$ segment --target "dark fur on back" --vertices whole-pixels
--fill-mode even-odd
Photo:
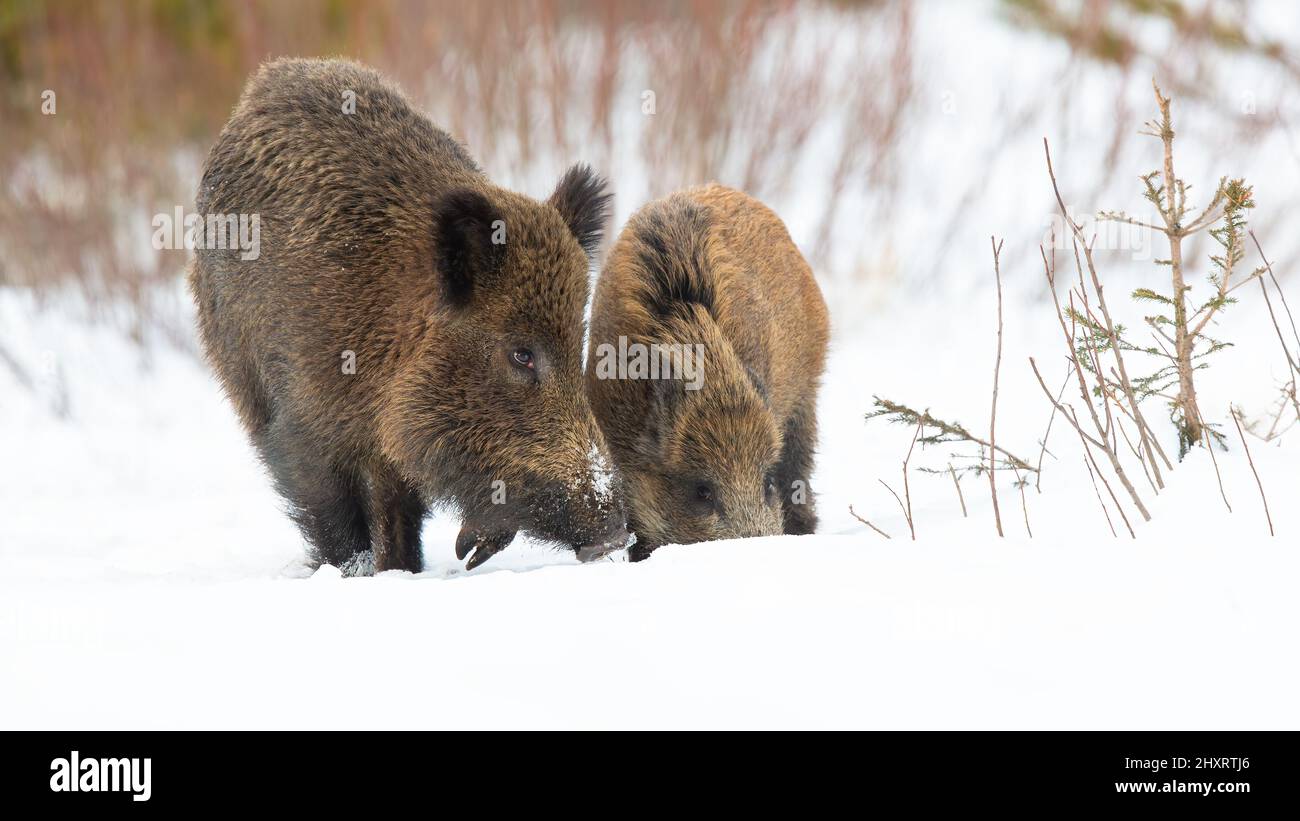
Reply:
[[[775,214],[745,194],[712,184],[650,203],[631,218],[608,258],[596,287],[586,379],[588,394],[626,488],[630,522],[638,537],[636,556],[643,557],[660,544],[778,533],[810,533],[817,523],[810,481],[816,437],[816,393],[824,362],[828,332],[827,311],[810,270]],[[697,390],[686,389],[683,380],[614,378],[599,363],[622,338],[628,343],[703,346],[703,378]]]
[[[714,283],[708,276],[707,241],[710,224],[707,209],[687,200],[665,200],[650,204],[639,215],[637,230],[641,242],[636,251],[637,261],[645,275],[640,282],[639,297],[657,316],[665,318],[678,313],[686,306],[697,305],[712,313],[715,306]]]
[[[457,554],[478,547],[474,564],[507,545],[518,529],[577,546],[614,537],[622,528],[621,502],[600,476],[605,445],[582,392],[581,356],[589,261],[583,246],[596,247],[609,204],[602,180],[583,166],[569,170],[549,201],[537,201],[492,185],[461,145],[414,110],[401,93],[375,71],[346,61],[276,60],[258,70],[208,157],[197,200],[200,213],[259,214],[262,255],[251,261],[230,250],[198,250],[190,276],[205,351],[296,520],[319,559],[341,564],[373,558],[376,569],[420,569],[420,523],[431,504],[452,504],[466,522]],[[511,358],[519,350],[531,351],[536,362],[527,368]],[[355,95],[355,112],[343,110],[349,95]]]

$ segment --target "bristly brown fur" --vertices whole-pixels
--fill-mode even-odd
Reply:
[[[635,261],[644,275],[638,282],[637,299],[661,320],[682,313],[697,305],[712,315],[715,310],[714,280],[708,275],[710,218],[706,209],[687,199],[661,207],[646,207],[638,216],[638,246]]]
[[[828,342],[828,313],[810,269],[775,213],[745,194],[715,184],[682,192],[646,205],[629,221],[607,260],[596,287],[586,381],[588,394],[626,488],[630,524],[638,534],[637,558],[663,544],[778,533],[813,533],[817,519],[810,482],[816,438],[816,396]],[[601,378],[595,365],[602,345],[617,346],[620,335],[630,342],[704,345],[703,383],[699,391],[685,389],[681,380]],[[705,504],[699,497],[704,486],[713,498]]]
[[[603,182],[583,166],[569,170],[550,201],[542,202],[494,186],[461,146],[414,110],[399,92],[371,69],[347,61],[276,60],[258,70],[209,155],[197,200],[200,213],[260,215],[261,257],[244,261],[237,250],[199,250],[190,277],[206,353],[317,558],[336,564],[356,563],[372,550],[375,570],[421,568],[420,523],[431,504],[451,504],[465,518],[465,541],[503,547],[518,529],[577,546],[599,540],[622,527],[621,501],[592,475],[606,447],[582,391],[581,356],[589,261],[584,249],[597,247],[608,203]],[[536,368],[520,368],[510,357],[521,347],[535,352]],[[355,95],[355,112],[343,112],[346,91]],[[355,373],[342,366],[351,355]]]

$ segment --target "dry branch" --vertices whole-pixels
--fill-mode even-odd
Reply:
[[[1209,440],[1208,426],[1202,426],[1203,434],[1205,439],[1204,444],[1211,458],[1221,496],[1229,513],[1233,512],[1231,506],[1227,498],[1219,468],[1217,464],[1217,458],[1214,451],[1214,442]]]
[[[894,497],[905,517],[911,534],[912,540],[915,541],[915,531],[912,521],[910,507],[904,503],[902,499],[890,485],[882,479],[877,479]]]
[[[948,467],[958,496],[964,518],[968,518],[968,514],[963,495],[956,472],[950,462]]]
[[[1073,415],[1067,412],[1066,407],[1058,403],[1058,408],[1083,441],[1087,452],[1087,445],[1091,444],[1106,453],[1119,480],[1129,494],[1139,512],[1146,521],[1150,521],[1150,515],[1130,482],[1113,445],[1108,442],[1104,444],[1086,433]],[[1050,401],[1056,403],[1045,384],[1033,358],[1029,357],[1029,361],[1041,388]],[[1089,400],[1085,386],[1082,399],[1087,403],[1098,431],[1102,431],[1100,420]],[[1102,481],[1110,491],[1109,484],[1102,475]],[[1082,375],[1080,381],[1082,385]]]
[[[1069,352],[1067,357],[1076,376],[1080,397],[1087,409],[1098,439],[1084,432],[1076,419],[1066,414],[1067,419],[1086,444],[1091,444],[1106,453],[1113,470],[1145,521],[1150,521],[1150,514],[1129,479],[1118,454],[1109,420],[1110,401],[1103,396],[1103,405],[1109,421],[1103,423],[1091,398],[1083,366],[1079,363],[1076,342],[1076,335],[1065,323],[1066,314],[1061,308],[1055,285],[1055,271],[1053,263],[1049,261],[1045,251],[1040,247],[1040,253],[1064,342]],[[1046,397],[1065,413],[1063,406],[1051,394],[1031,356],[1030,364]],[[1070,312],[1071,317],[1078,315]]]
[[[1089,474],[1097,497],[1113,537],[1117,538],[1117,534],[1115,530],[1107,508],[1100,494],[1100,490],[1097,486],[1097,477],[1091,465],[1091,460],[1085,448],[1083,460]]]
[[[1172,465],[1160,446],[1157,438],[1144,418],[1123,357],[1121,341],[1105,300],[1104,289],[1096,269],[1091,244],[1085,241],[1081,226],[1070,217],[1054,174],[1048,142],[1044,138],[1044,147],[1049,176],[1062,218],[1071,229],[1076,265],[1079,272],[1081,294],[1087,311],[1086,292],[1078,250],[1082,246],[1087,268],[1104,322],[1095,323],[1105,332],[1118,369],[1119,385],[1128,403],[1128,412],[1137,426],[1144,449],[1148,455],[1155,483],[1159,489],[1164,487],[1159,467],[1151,453],[1158,453],[1168,469],[1172,471]],[[1096,363],[1098,380],[1104,386],[1099,358]],[[1049,282],[1054,279],[1054,272],[1050,273]],[[1123,410],[1123,404],[1115,403]]]
[[[849,504],[849,513],[856,519],[887,539],[891,539],[890,535],[885,532],[869,521],[854,512],[853,505]]]
[[[1032,539],[1033,535],[1029,520],[1027,508],[1027,503],[1025,491],[1028,482],[1021,477],[1018,471],[1013,469],[1016,476],[1015,486],[1020,492],[1020,496],[1022,504],[1022,511],[1025,525],[1028,536]]]
[[[959,441],[966,441],[995,451],[1005,458],[1007,464],[1029,473],[1037,473],[1037,469],[1001,446],[996,446],[973,434],[957,422],[949,422],[933,416],[929,411],[918,411],[906,405],[876,396],[872,400],[876,410],[865,415],[868,420],[886,416],[894,417],[891,421],[912,425],[921,424],[926,428],[932,428],[939,433],[921,437],[917,440],[923,445]]]
[[[1002,292],[1000,273],[1000,251],[1003,244],[990,237],[993,256],[997,291],[997,318],[998,322],[997,345],[997,353],[993,375],[992,405],[991,410],[989,440],[989,462],[988,475],[997,532],[1000,538],[1004,536],[997,493],[995,472],[996,468],[996,423],[999,376],[1002,351],[1003,327]]]
[[[1102,481],[1123,522],[1131,537],[1135,539],[1136,535],[1119,500],[1087,447],[1085,441],[1084,446],[1085,459],[1091,463],[1091,473]],[[1071,413],[1066,416],[1072,419],[1074,428],[1079,432],[1082,440],[1083,436],[1077,421]]]
[[[1252,231],[1250,236],[1278,293],[1287,314],[1297,345],[1297,351],[1294,357],[1285,339],[1272,305],[1264,278],[1259,276],[1259,283],[1267,308],[1292,376],[1290,382],[1282,390],[1283,396],[1289,400],[1300,420],[1300,398],[1297,398],[1297,383],[1300,379],[1300,365],[1297,361],[1300,357],[1300,332],[1296,331],[1296,326],[1283,292],[1272,270],[1271,264],[1265,256],[1257,239]]]
[[[1237,429],[1251,469],[1257,484],[1261,497],[1266,518],[1271,536],[1275,536],[1274,529],[1268,504],[1263,485],[1253,461],[1238,415],[1238,411],[1230,406],[1230,411]]]
[[[1054,419],[1057,413],[1057,409],[1069,383],[1070,372],[1068,370],[1056,400],[1052,405],[1052,409],[1046,429],[1041,444],[1037,467],[1037,474],[1035,483],[1036,491],[1041,494],[1041,469],[1044,456],[1047,452],[1047,445]]]

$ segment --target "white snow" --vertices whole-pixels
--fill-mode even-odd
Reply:
[[[407,728],[424,727],[1189,727],[1295,727],[1295,660],[1277,625],[1295,624],[1294,555],[1258,548],[1181,550],[1106,544],[1083,553],[1057,541],[992,547],[958,539],[886,546],[855,535],[765,540],[666,551],[645,563],[546,568],[445,582],[399,576],[345,580],[321,571],[307,582],[270,579],[179,583],[140,579],[95,584],[6,582],[5,697],[0,717],[5,727]]]
[[[963,481],[971,518],[962,519],[949,478],[912,475],[918,539],[914,544],[880,477],[896,486],[910,431],[862,419],[873,392],[924,405],[976,428],[984,425],[993,348],[988,305],[896,305],[836,337],[822,398],[822,452],[814,487],[821,493],[822,534],[663,548],[647,562],[579,565],[567,554],[519,543],[470,574],[452,555],[457,522],[435,517],[425,529],[427,572],[347,580],[329,566],[306,577],[299,542],[214,383],[194,356],[153,344],[149,363],[113,329],[90,329],[67,309],[40,310],[13,292],[0,292],[0,316],[23,361],[40,361],[44,349],[63,366],[70,417],[61,421],[3,371],[0,573],[0,727],[1141,727],[1300,727],[1295,641],[1299,470],[1295,435],[1280,448],[1252,442],[1279,536],[1268,539],[1257,492],[1236,440],[1219,461],[1233,513],[1223,507],[1208,459],[1196,452],[1174,471],[1136,540],[1110,537],[1072,440],[1057,419],[1041,493],[1027,494],[1034,539],[1025,537],[1018,496],[1004,475],[1000,490],[1007,539],[995,539],[984,481]],[[1032,454],[1049,410],[1023,360],[1057,358],[1051,309],[1025,302],[1009,307],[999,437],[1011,450]],[[1206,407],[1263,406],[1275,357],[1257,307],[1249,298],[1228,314],[1228,329],[1240,343],[1206,381]],[[888,542],[850,517],[849,504],[893,536]],[[947,454],[931,449],[914,457],[917,464],[944,465]]]
[[[614,470],[608,459],[598,446],[593,443],[589,449],[587,456],[588,470],[588,482],[597,504],[608,505],[613,491],[614,477]]]

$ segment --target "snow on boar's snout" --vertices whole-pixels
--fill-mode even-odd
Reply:
[[[594,435],[582,448],[580,438],[554,437],[547,444],[538,463],[526,468],[519,481],[520,492],[512,499],[505,485],[498,485],[506,494],[466,512],[456,546],[457,558],[469,558],[466,568],[473,569],[510,543],[518,530],[537,538],[558,543],[572,550],[580,561],[587,562],[599,559],[627,546],[632,540],[627,530],[623,499],[593,421],[590,426]]]

